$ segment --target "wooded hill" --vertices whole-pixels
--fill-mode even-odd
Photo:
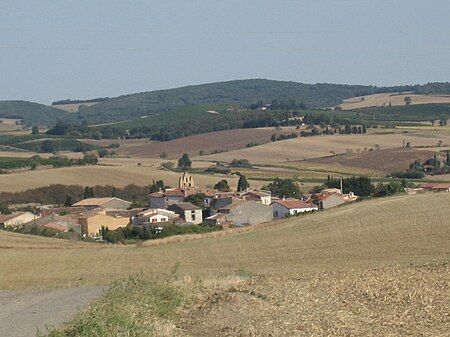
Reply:
[[[71,114],[35,103],[14,101],[0,101],[0,118],[5,117],[23,119],[24,124],[29,125],[37,124],[46,126],[56,123],[57,119],[70,121],[78,125],[84,120],[90,124],[115,122],[147,116],[189,106],[212,104],[224,104],[237,105],[247,108],[258,102],[270,103],[274,100],[281,102],[292,102],[301,103],[308,108],[321,108],[339,105],[344,99],[377,93],[396,92],[414,92],[420,94],[450,94],[450,83],[431,83],[423,85],[384,87],[353,85],[319,84],[306,84],[294,82],[259,79],[249,79],[189,86],[179,88],[146,92],[121,96],[104,100],[93,106],[87,107],[81,107],[79,112]]]

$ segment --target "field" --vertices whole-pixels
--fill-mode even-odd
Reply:
[[[181,138],[165,142],[150,142],[144,143],[131,140],[130,143],[117,149],[116,152],[123,155],[129,155],[139,157],[149,157],[158,158],[161,153],[166,153],[171,158],[178,158],[181,154],[186,153],[193,155],[198,155],[200,150],[207,154],[213,151],[227,151],[245,148],[247,144],[253,143],[262,144],[270,142],[271,134],[278,133],[292,133],[295,128],[287,128],[282,132],[276,131],[272,128],[261,128],[259,129],[240,129],[220,131]],[[94,144],[91,140],[90,144]],[[107,144],[103,142],[99,144]]]
[[[50,107],[54,109],[57,109],[69,112],[71,113],[78,112],[81,105],[82,106],[89,107],[94,105],[99,103],[97,102],[84,102],[86,103],[81,103],[63,104],[51,105]]]
[[[344,100],[343,104],[339,105],[345,110],[351,110],[372,107],[380,107],[389,106],[390,103],[393,106],[404,106],[406,97],[411,97],[411,105],[428,104],[441,104],[450,103],[450,95],[420,95],[408,93],[401,94],[395,93],[382,93],[378,94],[356,97]]]
[[[161,170],[156,166],[128,166],[124,165],[118,166],[107,166],[97,165],[95,166],[71,167],[21,172],[2,175],[0,175],[0,184],[2,192],[14,192],[46,186],[51,184],[78,185],[88,186],[99,185],[113,185],[118,187],[122,187],[132,183],[145,186],[151,184],[152,180],[158,180],[163,179],[166,184],[173,187],[178,186],[179,173],[169,171]],[[194,175],[194,179],[199,186],[212,186],[223,178],[219,176],[199,175]],[[237,177],[224,177],[234,189],[237,184]],[[251,182],[252,186],[257,186],[262,184],[257,182]]]
[[[352,135],[343,135],[304,137],[289,140],[274,142],[255,147],[223,153],[199,157],[195,158],[212,161],[223,161],[230,162],[235,158],[239,159],[244,158],[255,164],[274,163],[280,163],[290,161],[296,161],[330,156],[332,151],[337,154],[344,153],[351,151],[355,153],[371,149],[375,149],[377,144],[380,149],[398,148],[403,146],[403,140],[410,143],[411,147],[418,146],[432,146],[437,144],[441,140],[443,145],[450,144],[450,134],[434,132],[432,133],[393,133],[391,129],[392,133],[380,134]]]
[[[411,196],[403,196],[362,202],[328,211],[277,222],[254,229],[241,230],[172,239],[165,244],[152,243],[135,246],[114,246],[76,243],[0,232],[0,288],[5,289],[22,289],[83,286],[103,284],[133,276],[138,278],[117,284],[109,295],[74,322],[73,329],[83,327],[84,334],[66,334],[87,336],[101,328],[111,332],[124,324],[133,331],[140,331],[139,336],[157,335],[162,336],[266,335],[281,336],[304,335],[339,335],[392,336],[407,335],[444,336],[450,327],[449,317],[450,299],[449,265],[450,251],[450,225],[448,209],[440,205],[450,202],[450,192]]]

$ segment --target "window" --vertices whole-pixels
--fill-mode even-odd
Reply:
[[[191,211],[191,215],[192,221],[195,221],[196,217],[195,215],[195,211]]]

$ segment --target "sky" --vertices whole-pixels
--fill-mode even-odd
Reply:
[[[164,0],[160,1],[120,0],[0,0],[0,100],[20,99],[46,103],[63,99],[85,99],[97,97],[112,97],[125,94],[197,84],[238,79],[262,78],[310,83],[325,83],[392,85],[450,81],[450,1],[446,0],[263,0]]]

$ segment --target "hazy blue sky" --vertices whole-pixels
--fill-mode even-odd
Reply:
[[[319,82],[384,85],[421,83],[431,81],[450,81],[450,0],[409,1],[397,0],[221,0],[166,0],[162,1],[74,0],[0,0],[0,99],[22,99],[48,103],[54,100],[113,96],[129,93],[194,84],[243,78],[264,78],[312,83]]]

